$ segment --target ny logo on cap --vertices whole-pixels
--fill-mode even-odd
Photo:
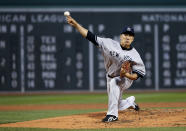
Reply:
[[[127,31],[131,31],[131,28],[129,27],[128,26]]]

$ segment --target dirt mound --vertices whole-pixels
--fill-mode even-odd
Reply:
[[[53,118],[44,119],[36,120],[21,122],[6,124],[1,124],[0,127],[21,127],[50,128],[71,129],[83,129],[104,128],[125,128],[150,127],[175,127],[182,126],[180,127],[186,126],[186,109],[144,109],[138,112],[135,111],[131,109],[130,109],[120,112],[119,113],[119,120],[116,122],[109,123],[105,123],[101,122],[101,119],[105,116],[106,112],[102,112],[92,113],[77,115],[66,116]]]

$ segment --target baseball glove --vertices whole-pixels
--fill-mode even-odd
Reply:
[[[120,76],[121,78],[125,76],[126,73],[131,73],[132,71],[132,66],[136,64],[135,62],[131,61],[125,61],[124,63],[123,61],[120,72]]]

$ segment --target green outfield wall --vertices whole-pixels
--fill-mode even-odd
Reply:
[[[136,80],[130,89],[141,90],[153,90],[170,89],[177,90],[186,88],[186,32],[184,27],[186,27],[186,8],[162,8],[158,7],[146,8],[137,8],[133,7],[129,8],[98,8],[94,7],[90,8],[77,8],[49,7],[45,8],[35,7],[24,7],[18,8],[16,7],[0,8],[0,91],[19,91],[23,92],[30,91],[69,91],[97,91],[106,90],[106,77],[103,58],[99,49],[82,37],[76,30],[66,23],[65,17],[62,13],[66,10],[70,10],[73,17],[86,28],[98,35],[102,37],[107,37],[119,41],[119,35],[123,27],[127,25],[133,26],[136,34],[133,45],[138,51],[140,53],[146,68],[146,76],[142,79]]]

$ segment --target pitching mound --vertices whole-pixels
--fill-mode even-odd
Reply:
[[[44,119],[29,121],[6,124],[4,124],[0,125],[0,127],[21,127],[50,128],[71,129],[83,129],[104,128],[127,128],[133,127],[131,128],[144,127],[175,127],[182,126],[180,127],[186,126],[186,109],[144,109],[138,112],[134,111],[135,110],[128,109],[128,110],[120,112],[119,113],[119,120],[116,122],[109,123],[105,123],[101,122],[101,120],[105,115],[106,112],[101,112],[84,114],[68,116]]]

